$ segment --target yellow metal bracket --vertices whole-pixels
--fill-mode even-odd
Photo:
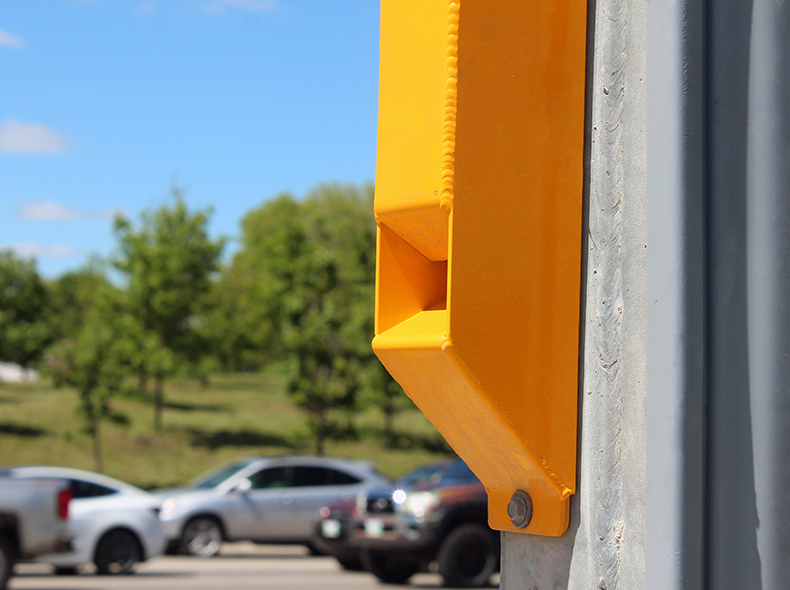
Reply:
[[[586,0],[383,0],[381,12],[381,52],[378,155],[375,206],[378,234],[375,351],[383,363],[485,485],[489,494],[489,523],[495,529],[560,536],[569,524],[569,497],[575,492],[586,20]]]

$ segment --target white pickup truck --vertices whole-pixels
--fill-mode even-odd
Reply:
[[[69,504],[72,494],[70,490],[64,487],[62,481],[48,478],[21,479],[17,480],[6,476],[0,470],[0,590],[5,589],[13,570],[14,563],[19,559],[28,559],[41,554],[64,551],[69,549],[71,541],[66,532],[66,525]]]

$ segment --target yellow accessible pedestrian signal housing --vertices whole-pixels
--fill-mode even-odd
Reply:
[[[382,0],[379,126],[375,211],[378,227],[375,351],[386,367],[486,486],[489,494],[489,523],[495,529],[560,536],[569,524],[569,497],[575,492],[585,68],[586,0]]]

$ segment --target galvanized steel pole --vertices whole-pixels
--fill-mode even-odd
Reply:
[[[786,588],[790,579],[790,240],[790,3],[775,0],[639,1],[600,0],[591,8],[588,68],[587,247],[580,412],[579,474],[570,530],[560,539],[504,535],[502,587],[509,589],[774,589]],[[646,233],[646,260],[637,250]]]
[[[787,588],[790,581],[790,369],[790,166],[790,26],[787,2],[722,0],[708,4],[707,162],[708,352],[707,403],[708,407],[706,549],[706,588]]]

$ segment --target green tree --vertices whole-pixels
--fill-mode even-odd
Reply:
[[[98,259],[92,259],[89,263],[79,269],[65,273],[47,284],[49,295],[49,319],[54,338],[58,340],[65,338],[74,340],[78,336],[89,312],[97,301],[97,293],[105,289],[113,289],[105,273],[104,263]]]
[[[372,358],[369,328],[373,311],[373,279],[375,264],[375,225],[372,214],[372,187],[357,188],[350,186],[325,185],[317,188],[300,203],[301,212],[288,240],[294,255],[280,280],[290,286],[280,299],[279,324],[284,346],[290,357],[288,387],[297,405],[307,412],[307,424],[315,443],[315,454],[323,454],[325,440],[348,431],[350,415],[357,407],[362,369]]]
[[[247,215],[242,223],[241,247],[216,286],[216,307],[209,323],[216,339],[215,354],[226,369],[258,369],[271,359],[287,360],[289,389],[295,402],[306,411],[308,428],[315,441],[317,454],[323,452],[325,438],[349,432],[351,413],[363,402],[383,409],[385,437],[390,445],[394,439],[393,420],[403,401],[402,392],[372,353],[376,228],[372,213],[373,186],[317,186],[303,201],[283,193]]]
[[[249,213],[242,221],[241,247],[230,265],[223,269],[221,278],[215,285],[209,322],[216,356],[226,370],[259,369],[271,360],[282,360],[286,355],[282,337],[283,307],[286,296],[293,291],[297,274],[295,263],[302,255],[306,239],[302,204],[288,194],[282,194]]]
[[[160,334],[155,331],[147,329],[135,314],[133,308],[129,303],[126,292],[121,305],[117,312],[119,321],[125,327],[121,336],[128,345],[128,354],[126,360],[130,373],[137,377],[137,391],[144,396],[148,396],[148,385],[149,377],[160,375],[165,376],[173,373],[177,365],[174,352],[163,345]],[[159,383],[155,383],[155,387],[162,393],[163,390]],[[158,424],[157,431],[161,426],[161,417]]]
[[[134,352],[131,341],[127,337],[128,319],[118,302],[117,293],[107,286],[94,294],[100,300],[87,312],[84,323],[75,339],[63,339],[50,350],[56,380],[77,389],[79,397],[79,410],[92,441],[94,470],[101,473],[103,469],[101,437],[101,423],[108,419],[117,423],[127,424],[127,418],[112,408],[111,400],[125,388],[128,380],[130,359]]]
[[[9,250],[0,251],[0,359],[16,363],[27,369],[41,358],[44,351],[54,338],[47,318],[48,300],[46,288],[38,273],[34,260],[19,257]]]
[[[208,235],[209,211],[190,212],[185,204],[182,191],[173,188],[173,203],[142,212],[139,228],[135,228],[127,219],[116,218],[115,230],[120,246],[120,253],[115,264],[127,277],[127,294],[130,313],[139,321],[144,332],[156,336],[143,339],[150,348],[145,354],[146,358],[153,359],[153,367],[141,365],[140,371],[151,371],[154,378],[154,424],[157,431],[162,430],[162,411],[164,404],[164,379],[174,366],[177,359],[194,358],[196,329],[201,320],[196,314],[200,309],[201,299],[210,291],[212,274],[216,271],[224,243],[223,239],[211,240]]]
[[[212,356],[223,370],[230,372],[253,371],[262,368],[267,359],[269,346],[263,343],[268,341],[271,330],[270,318],[260,299],[255,297],[244,276],[232,271],[233,267],[229,266],[223,269],[221,278],[212,284],[204,313],[206,320],[203,330],[204,339],[209,345]]]
[[[394,427],[394,418],[402,408],[406,399],[406,395],[401,387],[378,360],[374,358],[370,362],[366,363],[362,374],[363,390],[363,396],[368,404],[378,408],[382,413],[384,420],[384,426],[383,430],[385,445],[391,448],[397,447],[397,438]]]

